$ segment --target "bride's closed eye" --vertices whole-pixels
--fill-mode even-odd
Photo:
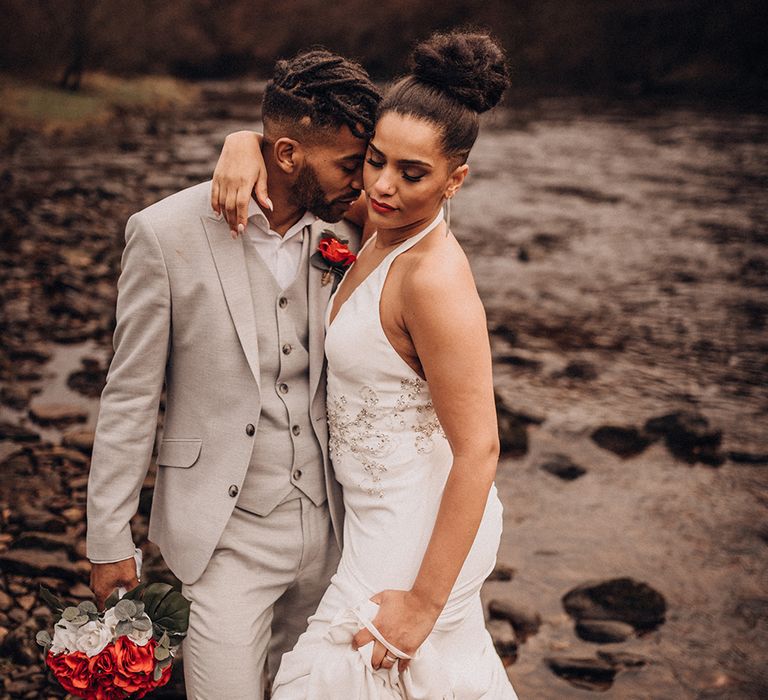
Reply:
[[[416,174],[407,170],[403,170],[401,173],[404,179],[410,182],[419,182],[424,177],[424,173]],[[370,156],[366,159],[366,162],[375,168],[380,169],[385,165],[385,160],[376,160]]]

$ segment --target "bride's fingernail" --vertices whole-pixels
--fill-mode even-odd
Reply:
[[[237,229],[238,233],[240,234],[244,233],[245,228],[243,224],[241,223],[239,223]]]
[[[272,202],[270,198],[266,198],[266,201],[267,205],[271,212],[274,212],[274,207]]]

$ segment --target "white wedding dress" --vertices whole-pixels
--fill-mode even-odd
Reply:
[[[370,662],[373,642],[355,652],[351,645],[352,636],[365,625],[371,628],[378,607],[368,599],[384,589],[407,590],[412,586],[431,536],[453,455],[433,408],[427,383],[396,353],[383,332],[379,314],[379,299],[391,264],[397,256],[416,244],[442,221],[442,213],[425,230],[403,242],[354,290],[330,325],[326,315],[330,449],[336,476],[343,488],[345,513],[343,553],[339,567],[309,624],[292,651],[284,655],[273,688],[272,700],[517,700],[485,626],[479,594],[481,585],[494,566],[502,525],[502,507],[492,486],[478,534],[444,609],[429,637],[414,655],[408,670],[400,675],[395,668],[374,670]]]

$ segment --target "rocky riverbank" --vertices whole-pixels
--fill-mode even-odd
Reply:
[[[482,135],[473,154],[471,179],[454,204],[454,229],[469,255],[489,315],[503,451],[497,482],[505,510],[505,531],[497,568],[483,591],[491,630],[520,698],[760,698],[768,693],[766,672],[768,451],[766,383],[768,296],[768,118],[764,115],[642,104],[616,106],[558,99],[500,113]],[[224,134],[257,121],[259,84],[202,84],[200,102],[171,115],[122,113],[106,129],[62,137],[26,135],[2,147],[0,224],[0,585],[0,698],[64,697],[45,674],[33,634],[51,622],[36,593],[40,583],[74,601],[88,598],[84,535],[85,488],[98,398],[108,366],[123,226],[131,213],[171,192],[209,177]],[[148,475],[133,529],[147,556],[146,577],[173,581],[145,534],[153,483]],[[184,697],[178,669],[175,681],[157,697]]]

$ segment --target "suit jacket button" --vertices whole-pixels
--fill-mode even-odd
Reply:
[[[292,351],[292,345],[287,343],[282,346],[282,350],[283,354],[287,355],[291,353]]]
[[[255,425],[248,423],[245,430],[248,436],[253,436],[255,433]]]
[[[297,424],[292,426],[292,432],[294,436],[296,436],[300,435],[301,431],[301,426]]]
[[[287,394],[289,390],[289,386],[285,383],[282,383],[278,385],[278,389],[280,393],[285,394]]]
[[[228,492],[230,497],[234,497],[233,498],[237,496],[239,492],[237,485],[233,484],[234,485],[230,485]]]
[[[288,299],[287,298],[283,296],[284,297],[280,297],[279,302],[278,301],[280,308],[284,308],[286,307],[288,303]]]
[[[300,470],[296,470],[293,474],[293,478],[298,481],[302,476],[302,471]]]

